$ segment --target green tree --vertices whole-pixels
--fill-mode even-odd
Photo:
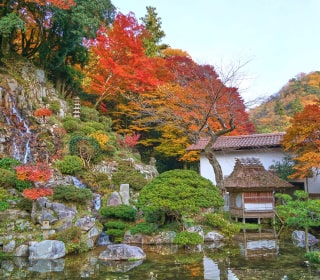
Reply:
[[[299,191],[295,191],[294,195],[297,199],[294,199],[290,196],[286,194],[276,194],[276,198],[281,198],[284,204],[277,206],[277,211],[282,218],[284,218],[285,222],[288,226],[296,226],[305,229],[305,246],[306,252],[309,252],[309,242],[308,235],[310,227],[316,226],[320,226],[320,200],[315,200],[309,199],[308,195],[306,192],[298,190]]]
[[[53,7],[51,12],[53,16],[52,21],[52,27],[47,30],[46,39],[39,49],[39,60],[48,71],[51,78],[55,83],[55,88],[65,96],[69,95],[72,91],[79,90],[81,83],[83,77],[78,66],[83,66],[87,64],[89,57],[88,50],[83,43],[85,39],[91,39],[95,37],[96,32],[102,23],[107,25],[111,23],[115,14],[115,7],[111,4],[110,0],[96,0],[92,1],[82,0],[76,0],[76,5],[68,10],[57,9]]]
[[[274,110],[275,114],[282,116],[285,115],[285,110],[281,102],[279,101],[281,100],[276,100],[275,108]]]
[[[297,96],[291,103],[292,116],[293,115],[296,113],[298,113],[302,111],[303,109],[303,104],[301,102],[300,98]]]
[[[144,17],[140,18],[143,22],[145,26],[146,30],[150,31],[150,35],[146,38],[144,40],[144,44],[146,51],[145,50],[146,55],[151,57],[154,56],[159,56],[161,51],[161,50],[165,49],[169,46],[168,45],[162,44],[160,44],[161,40],[165,37],[165,32],[162,30],[161,25],[162,24],[161,19],[158,15],[156,11],[156,8],[149,6],[146,7],[147,13]]]
[[[145,186],[140,193],[138,200],[138,207],[147,215],[158,216],[156,222],[159,224],[169,222],[175,220],[180,223],[183,218],[189,217],[195,214],[198,214],[202,208],[213,208],[217,209],[223,206],[224,202],[222,197],[219,192],[218,188],[215,187],[210,180],[202,177],[194,171],[188,170],[171,170],[161,174]]]
[[[294,174],[294,170],[293,167],[295,163],[290,155],[286,156],[280,161],[276,161],[272,166],[271,164],[270,169],[275,171],[278,177],[284,180],[288,181],[290,177],[290,176]]]

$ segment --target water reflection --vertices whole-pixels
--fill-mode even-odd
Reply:
[[[136,262],[103,262],[97,259],[99,255],[107,246],[102,246],[89,253],[78,256],[71,256],[52,261],[35,261],[31,262],[23,258],[13,258],[0,261],[0,279],[31,279],[64,280],[68,279],[125,280],[158,280],[162,279],[171,280],[238,280],[242,279],[249,280],[264,279],[269,280],[285,279],[289,280],[312,279],[320,279],[320,275],[314,267],[304,267],[300,265],[304,259],[304,250],[293,246],[291,241],[272,239],[270,235],[260,234],[247,234],[238,236],[234,244],[214,247],[209,244],[192,250],[178,248],[174,245],[170,246],[159,245],[151,246],[142,246],[147,256],[147,260]]]
[[[279,252],[278,240],[276,235],[274,231],[268,232],[245,232],[236,236],[236,238],[238,241],[241,249],[240,250],[241,254],[247,258],[258,257],[275,257]]]

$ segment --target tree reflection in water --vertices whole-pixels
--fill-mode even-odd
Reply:
[[[161,246],[141,246],[147,255],[147,259],[139,262],[102,262],[98,260],[99,253],[107,247],[101,245],[93,251],[80,255],[68,256],[62,259],[50,261],[42,260],[31,262],[23,258],[0,259],[0,279],[31,279],[64,280],[68,279],[125,280],[148,280],[152,279],[181,280],[195,279],[202,280],[247,280],[262,279],[266,280],[283,279],[293,280],[308,279],[319,279],[319,274],[313,266],[307,267],[301,266],[305,259],[303,248],[294,247],[291,240],[277,239],[275,235],[262,233],[256,234],[247,233],[238,236],[232,244],[221,244],[213,246],[208,244],[187,249],[178,249],[175,245]]]

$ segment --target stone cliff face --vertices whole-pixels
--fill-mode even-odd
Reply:
[[[30,161],[36,157],[45,157],[45,155],[39,155],[39,151],[43,150],[45,144],[37,139],[41,129],[41,121],[33,116],[34,111],[39,108],[47,107],[53,101],[60,103],[60,110],[58,113],[61,117],[68,113],[68,108],[66,102],[58,98],[58,95],[52,86],[47,82],[44,71],[37,69],[29,63],[18,64],[12,65],[7,69],[1,69],[0,76],[0,157],[11,156],[23,162]]]

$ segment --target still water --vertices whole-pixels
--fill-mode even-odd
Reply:
[[[267,280],[300,280],[305,279],[320,280],[320,269],[315,266],[304,266],[304,249],[293,246],[290,239],[276,239],[274,235],[257,233],[244,233],[239,235],[232,245],[213,244],[191,249],[179,249],[175,246],[141,246],[147,255],[147,260],[139,262],[102,262],[98,260],[99,253],[106,247],[99,247],[88,253],[80,255],[67,257],[52,261],[29,261],[23,258],[11,258],[0,261],[0,279],[34,279],[59,280],[66,279],[129,280],[186,280],[190,279],[213,280],[252,280],[256,279]]]

